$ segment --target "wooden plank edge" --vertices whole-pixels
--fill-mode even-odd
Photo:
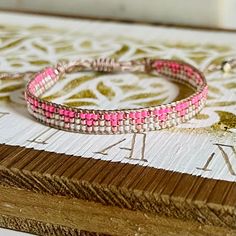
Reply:
[[[3,227],[43,235],[131,235],[177,235],[201,236],[212,235],[218,236],[223,235],[232,236],[236,234],[236,230],[221,227],[209,226],[207,225],[203,226],[199,223],[179,220],[168,217],[160,217],[150,213],[145,213],[138,211],[134,211],[123,209],[117,207],[105,206],[101,204],[67,197],[45,195],[24,190],[4,187],[0,187],[0,226]]]
[[[45,172],[43,174],[36,171],[28,171],[23,168],[19,169],[15,167],[0,165],[0,185],[10,187],[22,189],[37,193],[42,193],[47,195],[58,196],[58,195],[101,203],[106,206],[116,206],[135,211],[139,210],[145,213],[153,213],[159,216],[170,217],[183,220],[189,220],[200,223],[202,225],[212,225],[220,227],[225,227],[231,229],[236,229],[236,208],[235,204],[231,206],[211,203],[202,200],[189,200],[185,198],[165,195],[158,193],[145,191],[112,185],[111,184],[107,185],[94,182],[90,182],[83,179],[66,178],[63,175],[59,176]],[[62,158],[68,158],[68,156],[59,154],[54,154]],[[197,179],[201,177],[193,177]],[[174,173],[177,175],[180,173]]]

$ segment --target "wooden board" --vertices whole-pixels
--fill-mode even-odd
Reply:
[[[138,233],[142,235],[160,235],[164,233],[177,235],[181,232],[192,235],[209,235],[213,233],[217,235],[234,235],[236,226],[235,213],[236,191],[236,183],[232,182],[212,180],[174,172],[157,170],[153,168],[136,166],[128,164],[112,163],[90,159],[81,158],[11,146],[1,145],[0,154],[0,178],[1,190],[0,194],[1,226],[36,233],[49,234],[54,231],[59,235],[66,235],[66,231],[71,231],[76,235],[83,235],[80,230],[85,231],[116,235],[134,235]],[[19,224],[18,219],[24,223]],[[46,229],[42,225],[47,225]],[[127,210],[119,210],[121,208]]]
[[[0,83],[0,182],[0,226],[43,235],[205,235],[236,235],[236,156],[235,145],[236,141],[235,100],[235,75],[224,76],[219,72],[206,74],[210,87],[210,94],[207,106],[199,116],[187,124],[166,131],[144,134],[104,136],[81,135],[55,130],[37,123],[26,111],[22,94],[24,84],[22,80]],[[9,70],[37,70],[62,58],[73,59],[82,56],[110,55],[118,59],[137,58],[151,55],[162,57],[181,58],[204,70],[210,63],[217,64],[236,52],[235,33],[223,33],[181,30],[146,26],[82,21],[57,19],[11,15],[9,25],[0,25],[3,30],[0,48],[2,55],[1,71]],[[45,99],[53,99],[74,105],[101,106],[135,106],[137,102],[143,104],[178,99],[182,96],[187,96],[190,91],[180,85],[174,85],[159,78],[157,82],[142,75],[125,75],[121,79],[112,74],[109,81],[106,76],[90,74],[75,75],[67,80],[61,80],[58,86],[47,94]],[[80,88],[81,80],[89,83],[87,86]],[[143,96],[143,88],[152,97]],[[0,19],[6,19],[6,15],[0,13]],[[153,95],[154,88],[161,92]],[[129,29],[131,35],[123,35]],[[124,101],[116,98],[126,96]],[[65,26],[56,28],[60,24]],[[172,39],[174,33],[177,38]]]

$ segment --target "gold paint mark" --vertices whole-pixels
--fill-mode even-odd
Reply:
[[[38,65],[39,66],[44,65],[48,65],[51,63],[49,61],[45,60],[32,60],[28,62],[32,65]]]
[[[224,84],[224,87],[227,89],[235,89],[236,87],[236,82],[232,82],[230,83]]]
[[[104,96],[108,98],[110,100],[115,96],[115,92],[112,90],[113,89],[107,86],[101,81],[102,82],[99,82],[97,86],[97,90]]]
[[[87,48],[85,49],[91,48],[92,45],[91,41],[87,40],[84,41],[79,45],[83,48]]]
[[[162,88],[163,86],[163,84],[157,83],[152,83],[151,86],[153,88]]]
[[[49,26],[41,25],[35,25],[28,27],[28,30],[33,31],[45,31],[43,32],[48,31],[52,31],[52,28],[47,27]]]
[[[163,45],[169,48],[173,48],[184,49],[194,49],[197,45],[192,43],[188,43],[176,42],[164,42]]]
[[[73,51],[75,50],[73,46],[71,45],[64,45],[66,46],[56,47],[55,49],[56,53],[68,52]]]
[[[149,49],[158,51],[162,50],[162,48],[158,46],[153,46],[151,45],[146,47]]]
[[[68,106],[75,107],[90,106],[97,106],[97,104],[93,102],[83,101],[77,101],[75,102],[66,102],[62,103]]]
[[[2,93],[11,92],[19,89],[23,87],[23,85],[21,84],[19,85],[13,85],[0,89],[0,93]]]
[[[111,57],[114,58],[118,59],[122,56],[129,51],[129,46],[125,44],[123,45],[122,46],[122,47],[114,53]]]
[[[47,52],[47,48],[42,45],[38,43],[32,43],[33,46],[37,49],[43,52]]]
[[[120,101],[123,101],[121,102],[125,101],[129,101],[142,99],[155,97],[159,96],[167,91],[161,91],[163,92],[155,93],[143,93],[132,95],[127,97]]]
[[[63,94],[65,94],[70,91],[84,83],[92,80],[96,78],[95,75],[93,76],[81,76],[67,83],[63,88]]]
[[[10,102],[10,97],[9,96],[5,96],[1,97],[0,95],[0,101],[3,102]]]
[[[231,128],[236,128],[236,115],[232,113],[224,111],[216,111],[218,114],[220,118],[220,121],[217,123],[211,126],[211,128],[214,128],[212,129],[216,131],[223,130],[227,130]]]
[[[190,53],[189,58],[193,60],[194,61],[199,64],[203,62],[208,56],[208,52],[202,51],[194,51]]]
[[[82,90],[76,94],[73,95],[68,98],[69,99],[74,99],[89,98],[97,98],[97,97],[92,90],[86,89],[88,90]]]
[[[194,90],[186,85],[182,83],[174,82],[173,82],[178,88],[179,91],[177,97],[172,101],[178,101],[182,99],[187,98],[187,97],[192,95],[194,92]]]
[[[196,119],[201,120],[205,120],[209,118],[209,115],[208,114],[198,113],[195,117]]]
[[[166,97],[162,99],[158,99],[147,102],[135,103],[135,105],[147,107],[148,106],[154,106],[163,104],[167,99],[169,97]]]
[[[11,66],[14,67],[22,67],[23,65],[19,63],[12,63]]]
[[[134,51],[134,55],[144,55],[142,54],[146,55],[147,53],[145,50],[141,49],[137,48],[139,49],[136,49],[135,53]]]
[[[221,94],[220,89],[214,86],[210,85],[208,85],[209,91],[218,95],[221,95],[222,93]]]
[[[235,106],[236,105],[236,101],[223,101],[221,102],[209,103],[205,106],[210,107],[216,107],[231,106]]]
[[[12,48],[18,45],[23,42],[26,38],[22,38],[12,41],[6,45],[2,47],[0,47],[0,51],[4,51],[3,50]]]
[[[59,92],[55,93],[52,95],[47,96],[43,96],[42,98],[47,101],[51,101],[63,95],[61,93],[59,90]]]
[[[204,45],[203,46],[203,47],[209,50],[212,50],[217,51],[222,53],[223,52],[228,52],[230,49],[230,47],[226,45],[211,44],[206,44]]]
[[[218,65],[219,65],[223,62],[221,61],[224,61],[226,57],[226,55],[223,55],[218,57],[217,57],[210,62],[209,64]]]
[[[143,88],[137,85],[123,85],[119,86],[123,92],[127,92],[137,90],[142,90]]]

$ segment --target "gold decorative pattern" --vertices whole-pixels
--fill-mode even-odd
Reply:
[[[82,30],[77,31],[69,29],[53,28],[43,25],[37,25],[23,28],[13,25],[0,25],[1,32],[0,41],[0,50],[1,54],[0,63],[0,68],[1,72],[10,71],[16,71],[39,70],[48,65],[54,64],[59,60],[72,60],[79,57],[111,57],[124,60],[135,59],[147,57],[170,58],[183,60],[196,66],[204,71],[208,65],[221,63],[224,59],[235,54],[235,49],[223,44],[219,45],[215,44],[202,44],[177,42],[173,40],[172,42],[166,42],[155,40],[143,40],[122,36],[115,36],[109,37],[106,35],[95,36],[92,32],[88,34]],[[47,100],[54,100],[72,106],[81,106],[91,108],[130,108],[153,105],[174,101],[187,96],[191,93],[191,89],[181,84],[175,83],[171,83],[166,79],[157,77],[153,75],[135,74],[112,74],[112,75],[97,73],[80,73],[61,79],[58,85],[52,90],[48,91],[44,98]],[[219,72],[215,72],[206,75],[209,84],[210,92],[208,102],[206,107],[201,114],[196,117],[195,128],[206,128],[219,129],[219,124],[223,124],[227,126],[227,131],[232,132],[236,127],[235,122],[231,122],[235,114],[235,98],[236,90],[235,75],[231,74],[224,76]],[[22,80],[13,80],[6,82],[0,82],[0,101],[17,102],[23,104],[23,100],[22,93],[25,82],[22,78]],[[182,128],[191,128],[192,123],[179,127]],[[227,119],[230,113],[232,118]]]

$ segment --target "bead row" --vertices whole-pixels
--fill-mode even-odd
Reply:
[[[167,104],[153,107],[147,107],[138,109],[116,110],[91,110],[74,108],[46,101],[39,97],[48,89],[56,83],[60,76],[60,74],[55,68],[47,68],[35,76],[35,78],[28,83],[25,95],[29,112],[40,121],[49,126],[65,130],[82,133],[105,134],[110,134],[134,132],[142,132],[161,129],[175,126],[190,119],[203,108],[206,100],[208,91],[206,82],[204,76],[195,68],[185,63],[168,60],[154,60],[151,66],[153,70],[160,74],[186,83],[195,88],[196,92],[191,96],[185,99]]]

